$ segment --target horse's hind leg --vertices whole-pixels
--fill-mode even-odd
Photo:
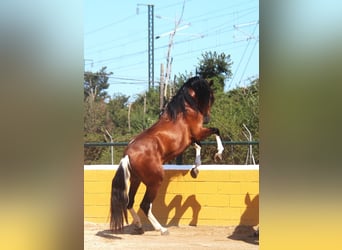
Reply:
[[[143,199],[140,205],[141,208],[144,212],[153,226],[155,230],[160,231],[162,235],[168,235],[169,233],[167,229],[161,226],[159,222],[157,220],[152,213],[152,203],[155,198],[157,194],[157,192],[160,186],[160,184],[158,184],[151,186],[147,186],[147,188]]]
[[[133,207],[134,202],[134,198],[136,194],[138,188],[141,182],[140,180],[132,176],[130,182],[129,197],[129,201],[127,207],[133,219],[133,220],[132,224],[136,227],[134,229],[136,234],[143,234],[144,232],[142,228],[142,224],[140,219]]]

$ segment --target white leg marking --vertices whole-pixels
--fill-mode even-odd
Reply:
[[[217,146],[218,154],[222,154],[222,153],[224,149],[222,142],[220,138],[220,136],[216,135],[214,136],[216,136]]]
[[[168,230],[160,225],[160,224],[157,220],[152,213],[152,205],[151,203],[150,208],[148,212],[148,216],[147,216],[149,220],[153,226],[155,230],[160,231],[161,231],[161,234],[167,234]]]
[[[223,145],[222,144],[222,140],[221,142],[220,136],[216,135],[215,134],[217,143],[217,148],[218,152],[215,154],[214,159],[216,162],[219,158],[219,160],[222,160],[222,153],[224,149]]]
[[[196,143],[194,143],[195,150],[196,150],[195,165],[197,167],[201,165],[201,154],[200,156],[201,151],[201,147]]]

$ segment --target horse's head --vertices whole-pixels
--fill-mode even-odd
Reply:
[[[214,101],[213,91],[211,88],[213,81],[208,82],[208,81],[202,78],[198,77],[193,77],[188,79],[166,106],[166,110],[169,116],[172,120],[176,120],[177,114],[181,112],[185,114],[186,112],[186,104],[195,111],[200,112],[203,116],[203,122],[208,123],[210,119],[210,113],[211,107]]]
[[[213,91],[211,88],[213,81],[211,80],[208,82],[207,80],[199,78],[200,77],[194,77],[189,79],[185,85],[189,84],[188,88],[188,92],[195,102],[195,106],[193,102],[189,102],[190,106],[197,110],[203,115],[204,119],[204,123],[208,123],[210,120],[210,114],[211,108],[214,102],[214,96]]]

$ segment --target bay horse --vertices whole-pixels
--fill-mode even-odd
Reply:
[[[163,164],[173,159],[184,151],[189,146],[194,143],[196,150],[196,165],[191,171],[192,177],[197,176],[198,172],[197,167],[200,163],[200,141],[215,133],[218,146],[218,153],[216,153],[215,158],[222,158],[223,147],[220,137],[220,133],[218,128],[209,128],[203,127],[203,123],[208,123],[210,118],[210,112],[214,99],[213,91],[211,88],[213,82],[197,77],[192,77],[186,81],[170,101],[156,123],[141,133],[131,140],[125,149],[117,170],[112,182],[110,210],[110,229],[117,232],[123,230],[124,218],[128,225],[127,210],[129,211],[133,219],[133,224],[137,233],[142,234],[143,232],[141,220],[133,208],[134,200],[139,185],[143,182],[146,186],[146,191],[142,201],[140,207],[151,223],[155,230],[160,231],[162,235],[168,234],[168,230],[160,225],[158,221],[152,213],[152,203],[156,197],[163,180],[164,174]],[[127,185],[130,180],[129,191]]]

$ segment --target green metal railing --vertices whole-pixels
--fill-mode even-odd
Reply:
[[[128,142],[85,142],[84,145],[84,147],[105,146],[127,146],[128,144]],[[222,141],[222,144],[227,145],[257,145],[260,143],[257,141]],[[201,145],[215,145],[218,143],[215,141],[201,141]]]
[[[111,163],[114,164],[114,147],[124,147],[128,145],[128,142],[85,142],[83,147],[111,147],[110,154],[111,152]],[[259,141],[222,141],[223,146],[224,145],[232,145],[230,146],[239,145],[245,145],[250,147],[250,153],[252,149],[251,150],[252,145],[259,145]],[[217,141],[201,141],[201,145],[217,145]],[[176,158],[176,164],[183,164],[183,153]],[[254,160],[254,156],[250,156],[253,157],[253,162]]]

